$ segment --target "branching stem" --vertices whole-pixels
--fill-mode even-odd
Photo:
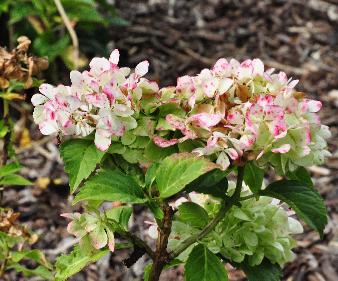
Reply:
[[[174,212],[172,208],[164,201],[162,208],[164,214],[164,218],[158,226],[158,238],[156,244],[156,252],[153,251],[146,242],[136,236],[125,231],[117,231],[122,237],[130,241],[134,246],[134,251],[130,258],[124,262],[129,266],[133,265],[143,254],[147,253],[153,261],[153,263],[148,281],[158,281],[160,277],[161,273],[165,266],[190,246],[203,238],[211,232],[224,217],[231,208],[242,200],[246,199],[246,197],[240,198],[244,174],[244,166],[239,166],[236,187],[232,196],[224,202],[216,215],[200,232],[186,239],[175,249],[170,253],[167,251],[168,241],[171,230]]]
[[[156,245],[156,250],[151,271],[150,274],[149,281],[158,281],[162,271],[165,265],[169,263],[170,261],[169,255],[167,251],[167,247],[169,236],[171,232],[172,221],[174,212],[172,208],[166,203],[163,208],[164,216],[162,223],[162,228],[158,227],[158,233],[159,233]]]
[[[234,194],[223,204],[221,208],[216,215],[200,232],[196,234],[191,236],[185,240],[175,249],[170,253],[170,259],[174,259],[176,257],[185,250],[191,245],[198,241],[210,233],[216,226],[224,217],[226,213],[231,207],[239,202],[242,185],[244,174],[244,167],[238,167],[238,172],[236,188]]]
[[[129,241],[136,247],[143,250],[143,253],[147,253],[152,259],[155,257],[155,254],[147,243],[137,236],[126,231],[117,231],[118,234],[123,238]]]

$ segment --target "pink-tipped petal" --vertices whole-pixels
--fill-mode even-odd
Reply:
[[[278,148],[277,148],[270,150],[274,153],[279,153],[283,154],[289,152],[291,148],[290,144],[285,144],[283,145]]]
[[[313,100],[309,100],[307,103],[308,107],[308,111],[313,113],[317,112],[321,109],[322,105],[323,104],[319,101]]]
[[[229,69],[229,65],[228,61],[224,58],[222,58],[218,60],[213,67],[213,71],[216,75],[220,75],[227,71]]]
[[[201,127],[207,129],[216,125],[220,122],[222,118],[221,115],[217,114],[201,113],[190,116],[187,120],[188,123],[193,122],[194,122],[196,126]]]
[[[168,147],[174,145],[178,143],[178,141],[179,140],[175,139],[168,140],[158,136],[156,136],[153,138],[153,142],[158,146],[163,148]]]
[[[115,240],[114,233],[112,231],[108,230],[107,231],[108,243],[108,247],[112,253],[113,252],[115,251]]]
[[[95,138],[94,142],[96,146],[99,150],[104,152],[105,151],[108,149],[111,143],[111,137],[108,133],[103,130],[97,129],[95,134]]]

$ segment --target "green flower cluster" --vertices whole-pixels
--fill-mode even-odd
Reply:
[[[215,230],[208,235],[200,242],[204,244],[214,253],[219,253],[232,262],[237,263],[242,263],[246,258],[250,266],[257,266],[266,258],[272,262],[283,266],[284,264],[293,260],[295,255],[291,250],[296,246],[296,242],[291,235],[302,233],[303,228],[299,221],[289,216],[288,212],[280,205],[278,200],[262,196],[257,200],[254,198],[242,201],[240,207],[235,206],[230,209],[222,221],[216,226]],[[183,220],[178,216],[176,221],[174,221],[173,226],[172,240],[169,244],[169,248],[174,248],[182,240],[198,232],[198,224]],[[207,212],[209,218],[214,217],[220,207],[220,202],[216,199],[207,195],[195,193],[190,193],[189,197],[191,201],[203,207]],[[188,256],[192,248],[190,246],[179,258],[183,260]],[[245,186],[241,196],[247,196],[252,193]],[[229,194],[233,192],[235,184],[234,182],[229,182]]]
[[[241,208],[237,207],[232,208],[227,214],[224,219],[216,228],[214,236],[217,236],[216,244],[219,248],[219,252],[232,261],[239,263],[243,261],[247,255],[250,266],[260,265],[264,257],[268,258],[272,263],[278,263],[281,267],[287,262],[293,260],[294,256],[292,249],[297,245],[291,234],[302,233],[302,227],[299,222],[294,219],[289,217],[286,211],[277,205],[271,204],[271,199],[267,197],[261,197],[257,202],[254,198],[243,202]]]

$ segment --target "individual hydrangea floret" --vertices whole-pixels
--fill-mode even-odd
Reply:
[[[67,231],[71,234],[75,236],[83,241],[88,237],[91,244],[95,249],[99,249],[103,248],[108,245],[109,248],[113,253],[115,248],[115,243],[114,232],[106,225],[101,217],[96,214],[89,213],[85,213],[81,214],[76,212],[77,213],[65,213],[60,215],[71,220],[72,221],[68,224]]]

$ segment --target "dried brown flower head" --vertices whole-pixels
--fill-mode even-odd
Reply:
[[[37,235],[35,234],[31,234],[26,227],[20,224],[17,220],[20,214],[16,212],[15,212],[11,209],[7,209],[0,208],[0,231],[6,233],[11,236],[24,238],[22,239],[30,244],[36,243],[37,239]]]
[[[26,36],[22,36],[17,39],[18,44],[16,48],[9,52],[6,48],[0,47],[0,89],[5,89],[9,87],[9,81],[12,79],[20,81],[25,83],[25,89],[32,87],[33,79],[32,81],[32,76],[38,75],[39,73],[48,68],[48,59],[34,56],[31,56],[27,53],[31,42]]]

